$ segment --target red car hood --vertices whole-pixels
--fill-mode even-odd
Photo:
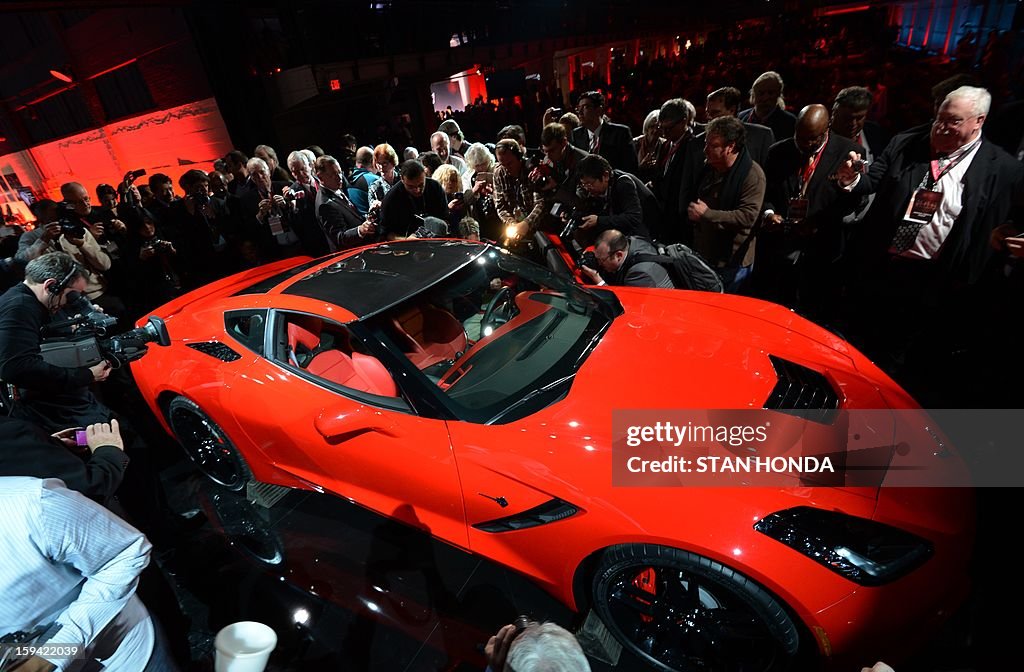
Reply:
[[[612,412],[630,409],[761,409],[778,381],[769,353],[823,373],[840,394],[843,408],[879,409],[877,433],[888,440],[892,434],[892,421],[876,385],[855,367],[853,358],[862,357],[842,340],[781,307],[740,297],[715,295],[713,305],[700,293],[633,289],[615,290],[626,312],[615,321],[581,368],[566,398],[535,414],[514,423],[520,441],[545,454],[548,461],[558,452],[577,455],[581,449],[607,465],[611,463]],[[612,474],[601,468],[565,479],[586,492],[589,486],[575,481],[597,478],[606,486]],[[872,500],[877,496],[877,488],[844,488],[843,501],[853,494]],[[510,475],[517,470],[513,463],[494,467]],[[870,516],[874,505],[856,507],[860,515]]]

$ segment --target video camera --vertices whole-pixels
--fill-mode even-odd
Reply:
[[[41,346],[41,354],[44,360],[51,365],[69,368],[92,366],[104,360],[109,361],[112,367],[117,368],[142,357],[148,352],[148,343],[156,343],[161,346],[167,346],[171,343],[163,319],[150,315],[146,325],[118,335],[107,336],[110,329],[116,326],[117,320],[95,309],[86,297],[76,292],[70,292],[65,310],[70,313],[76,313],[75,317],[46,325]]]

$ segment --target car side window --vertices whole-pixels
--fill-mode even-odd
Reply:
[[[225,328],[228,335],[248,349],[262,356],[264,352],[264,338],[267,319],[267,310],[242,310],[240,311],[232,311],[225,313]]]
[[[313,315],[279,311],[275,320],[275,359],[281,364],[334,388],[339,388],[347,395],[367,403],[405,409],[407,406],[391,373],[382,362],[365,348],[359,339],[353,336],[345,326]]]

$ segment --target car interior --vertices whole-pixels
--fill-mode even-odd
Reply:
[[[287,316],[287,357],[288,363],[313,375],[354,390],[385,397],[398,397],[398,389],[389,371],[376,357],[355,350],[348,332],[343,326],[323,321],[315,316],[291,314]]]

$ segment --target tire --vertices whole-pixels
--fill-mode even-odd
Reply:
[[[719,563],[692,553],[666,547],[643,544],[627,544],[609,548],[601,555],[592,580],[593,607],[620,644],[656,669],[668,672],[712,671],[717,672],[773,672],[789,669],[799,649],[799,630],[781,604],[765,590],[750,579]]]
[[[253,477],[249,467],[240,453],[220,427],[191,400],[179,395],[172,399],[167,408],[167,419],[175,435],[190,459],[202,473],[216,483],[232,491],[241,491]]]

